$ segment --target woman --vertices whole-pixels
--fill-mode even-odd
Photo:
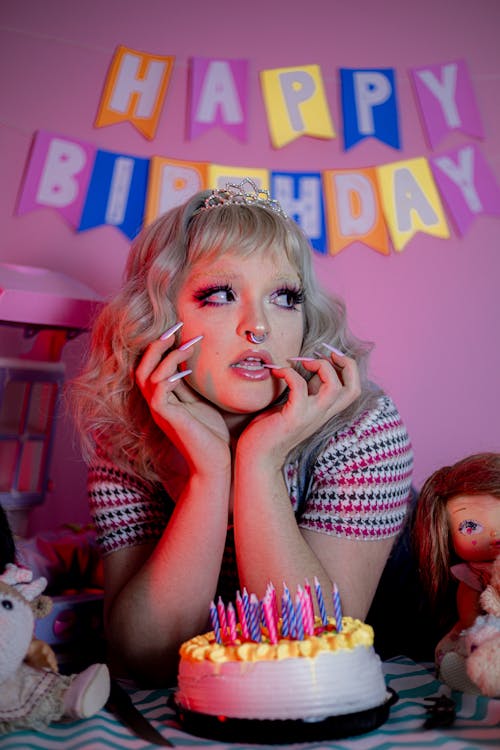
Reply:
[[[75,384],[79,421],[89,462],[91,507],[105,556],[105,602],[107,637],[120,668],[135,676],[164,682],[175,675],[179,643],[206,628],[209,601],[226,586],[231,599],[242,585],[261,596],[269,580],[292,587],[316,576],[324,588],[338,584],[346,614],[365,617],[394,538],[403,524],[410,487],[412,458],[408,435],[392,402],[365,378],[368,348],[348,333],[342,303],[327,298],[318,288],[313,275],[310,246],[301,230],[267,194],[248,180],[235,187],[201,193],[144,229],[132,247],[122,291],[102,312],[93,331],[91,355],[85,372]]]

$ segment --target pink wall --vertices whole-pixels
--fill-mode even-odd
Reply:
[[[13,214],[34,131],[45,129],[88,141],[98,147],[148,157],[154,155],[272,169],[309,170],[376,165],[429,154],[407,71],[411,68],[464,58],[468,65],[486,133],[480,149],[500,182],[500,48],[498,43],[500,4],[495,0],[466,3],[424,0],[419,3],[364,0],[310,0],[306,3],[258,0],[251,3],[150,0],[88,0],[84,3],[69,3],[65,0],[3,0],[0,11],[0,68],[2,79],[0,130],[0,212],[3,236],[0,261],[33,264],[64,272],[108,296],[119,284],[129,243],[115,228],[105,227],[77,234],[53,210],[38,211],[19,217]],[[376,342],[371,374],[393,395],[410,429],[415,451],[417,487],[435,468],[475,451],[500,449],[498,379],[500,364],[498,333],[498,298],[500,218],[480,217],[463,239],[452,230],[448,241],[418,234],[402,252],[385,257],[362,245],[348,247],[335,257],[317,257],[316,264],[327,286],[345,296],[356,333]],[[341,139],[325,141],[305,137],[277,151],[271,145],[258,79],[260,69],[312,64],[320,64],[336,132],[341,136],[338,67],[391,67],[396,69],[403,147],[401,153],[369,139],[344,154]],[[108,67],[118,44],[146,52],[177,57],[170,87],[154,141],[147,141],[128,123],[97,129],[93,125]],[[219,130],[210,131],[191,143],[185,138],[188,60],[192,55],[249,59],[251,73],[249,142],[244,145]],[[85,470],[71,441],[67,418],[60,417],[52,473],[55,485],[44,507],[34,514],[34,527],[50,527],[63,520],[86,519],[84,483]],[[65,355],[70,375],[79,365],[85,344],[84,337],[66,346]],[[467,142],[467,137],[455,134],[442,143],[444,151]]]

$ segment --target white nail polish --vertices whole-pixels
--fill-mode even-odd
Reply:
[[[289,360],[287,361],[298,362],[311,362],[316,361],[316,357],[302,357],[298,356],[300,357],[292,357],[286,358]]]
[[[189,340],[177,348],[181,351],[185,351],[196,343],[203,339],[203,335],[199,335],[199,336],[193,338],[193,339]]]
[[[175,324],[168,329],[160,336],[160,340],[165,340],[167,339],[174,334],[182,327],[183,323],[184,322],[180,321]]]
[[[326,343],[322,343],[321,345],[330,351],[338,355],[339,356],[346,356],[345,353],[334,347]]]
[[[183,371],[174,374],[168,378],[168,382],[173,383],[179,380],[192,373],[192,369],[188,369]]]

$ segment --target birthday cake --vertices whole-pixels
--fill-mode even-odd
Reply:
[[[369,625],[350,617],[328,617],[323,609],[322,617],[314,616],[310,597],[298,595],[296,607],[283,600],[281,617],[277,617],[277,608],[266,598],[258,604],[252,594],[252,603],[258,618],[246,610],[237,598],[239,622],[235,622],[234,609],[230,604],[227,609],[220,602],[217,608],[219,617],[215,618],[215,604],[211,608],[213,630],[188,640],[181,646],[176,703],[191,712],[228,719],[295,720],[318,722],[327,718],[365,712],[385,704],[388,697],[380,659],[373,647],[373,630]]]

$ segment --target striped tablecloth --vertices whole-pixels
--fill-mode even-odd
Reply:
[[[443,693],[450,695],[428,669],[402,656],[384,663],[387,685],[397,692],[399,699],[391,708],[389,720],[375,731],[351,739],[286,746],[282,745],[272,747],[285,749],[304,747],[313,750],[418,750],[433,748],[445,750],[474,750],[482,748],[500,749],[500,701],[452,692],[451,696],[456,702],[457,718],[451,727],[443,729],[424,729],[423,725],[427,715],[425,698]],[[0,749],[5,750],[100,750],[104,748],[115,748],[119,750],[152,750],[157,746],[141,740],[106,711],[102,711],[97,715],[85,721],[53,725],[43,732],[17,732],[0,737]],[[167,691],[135,690],[131,694],[134,704],[160,733],[177,748],[207,748],[221,750],[232,745],[190,736],[176,726],[173,711],[166,706]],[[263,748],[272,746],[237,743],[236,748]]]

